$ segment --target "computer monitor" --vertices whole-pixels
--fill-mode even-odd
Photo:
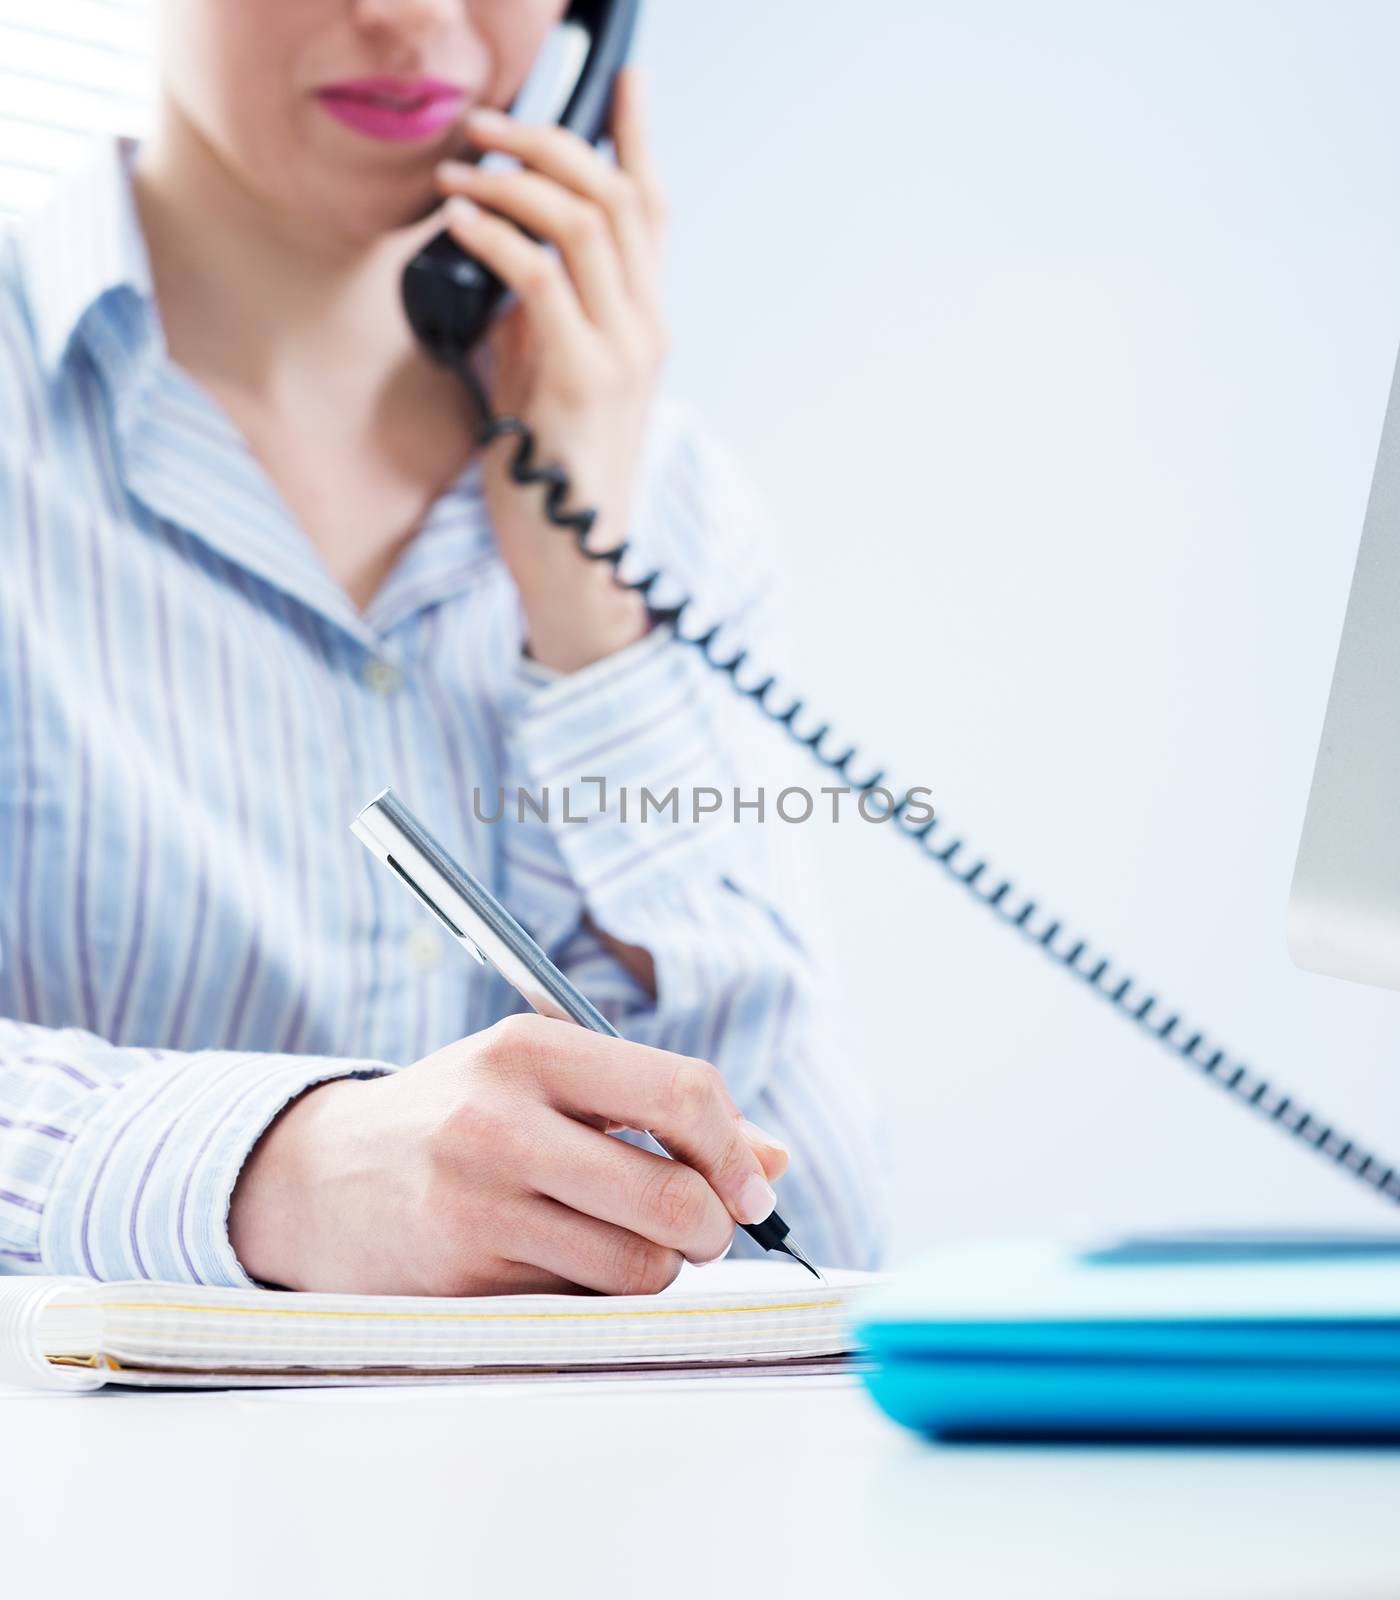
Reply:
[[[1315,972],[1400,989],[1400,364],[1390,394],[1292,885],[1287,920],[1288,951],[1297,965]]]

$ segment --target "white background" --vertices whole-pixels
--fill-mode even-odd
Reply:
[[[762,492],[789,581],[794,678],[905,783],[928,783],[951,825],[1228,1047],[1344,1128],[1400,1161],[1400,996],[1299,973],[1282,943],[1287,892],[1400,328],[1400,9],[1384,3],[947,3],[660,0],[644,33],[658,141],[674,202],[672,380],[716,421]],[[843,1048],[883,1099],[896,1166],[899,1254],[936,1239],[1004,1231],[1263,1221],[1386,1225],[1394,1213],[1173,1060],[882,830],[858,824],[802,831],[828,890],[842,994]]]
[[[770,508],[789,595],[792,676],[903,783],[928,783],[950,825],[1227,1046],[1353,1134],[1400,1161],[1400,997],[1300,974],[1284,954],[1284,907],[1400,324],[1400,9],[1386,3],[992,3],[651,0],[640,55],[650,65],[656,137],[674,201],[671,378],[721,429]],[[840,1050],[884,1104],[899,1207],[898,1255],[936,1239],[1010,1231],[1258,1221],[1385,1223],[1392,1214],[1140,1036],[882,829],[857,822],[798,830],[825,891],[840,990]],[[140,8],[60,0],[41,18],[21,0],[0,0],[0,209],[28,203],[77,143],[28,117],[99,129],[129,122],[141,62],[45,42],[41,28],[79,26],[130,49]],[[78,59],[90,88],[68,98],[16,68],[64,77]]]

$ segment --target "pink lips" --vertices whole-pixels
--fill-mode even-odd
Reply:
[[[342,123],[360,133],[381,140],[403,142],[430,138],[461,117],[466,98],[462,90],[453,84],[427,77],[408,78],[376,76],[330,84],[316,92],[321,105]]]

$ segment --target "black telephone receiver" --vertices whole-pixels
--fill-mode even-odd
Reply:
[[[509,291],[496,274],[468,254],[446,229],[435,236],[410,262],[402,277],[402,297],[408,319],[417,336],[434,358],[445,365],[460,366],[490,323]],[[594,144],[604,135],[614,77],[627,58],[641,0],[574,0],[559,26],[566,36],[566,43],[587,52],[557,122]]]
[[[467,357],[508,292],[500,280],[443,231],[415,257],[403,273],[403,298],[411,326],[432,356],[455,370],[471,394],[482,421],[477,438],[483,448],[508,435],[516,440],[508,472],[517,485],[542,488],[546,520],[572,536],[585,559],[608,562],[616,584],[641,596],[655,622],[671,625],[678,641],[695,649],[734,689],[859,795],[888,794],[883,768],[857,780],[850,770],[858,749],[832,752],[827,722],[804,733],[797,722],[810,722],[803,699],[777,693],[777,677],[744,672],[748,650],[722,655],[717,645],[722,623],[695,634],[682,627],[693,597],[661,607],[650,596],[664,576],[657,570],[632,579],[621,572],[630,545],[596,552],[586,542],[597,511],[564,509],[571,492],[568,476],[559,466],[534,464],[535,438],[523,420],[496,414]],[[905,802],[889,797],[892,827],[1013,930],[1018,931],[1146,1034],[1246,1106],[1394,1203],[1400,1203],[1400,1171],[1211,1043],[1208,1037],[1082,939],[1069,936],[1063,925],[967,847],[939,816],[910,823]],[[594,143],[603,134],[614,75],[626,58],[641,0],[575,0],[560,25],[587,54],[558,121]]]

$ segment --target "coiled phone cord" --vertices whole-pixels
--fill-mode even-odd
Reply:
[[[1110,960],[1093,952],[1087,940],[1065,935],[1061,919],[1046,914],[1035,899],[1019,891],[935,817],[912,826],[905,819],[907,796],[889,808],[891,819],[903,835],[962,888],[1163,1047],[1252,1110],[1389,1201],[1400,1205],[1400,1171],[1221,1049]],[[516,440],[508,469],[514,483],[543,488],[543,510],[550,524],[572,535],[579,552],[590,561],[606,563],[617,586],[642,597],[653,623],[670,625],[677,640],[694,649],[745,699],[859,796],[884,787],[883,768],[857,780],[850,770],[859,753],[854,745],[836,755],[828,748],[829,723],[803,734],[796,725],[807,708],[801,697],[775,703],[776,677],[769,675],[747,685],[738,676],[750,656],[746,649],[722,657],[715,648],[723,623],[689,635],[681,625],[696,601],[689,595],[666,607],[653,604],[649,596],[664,577],[658,569],[630,581],[620,571],[631,542],[603,551],[588,548],[587,539],[597,514],[591,509],[566,510],[571,482],[561,467],[535,463],[536,440],[531,428],[516,416],[496,415],[482,384],[466,360],[452,362],[482,418],[477,442],[484,449],[503,437]]]

